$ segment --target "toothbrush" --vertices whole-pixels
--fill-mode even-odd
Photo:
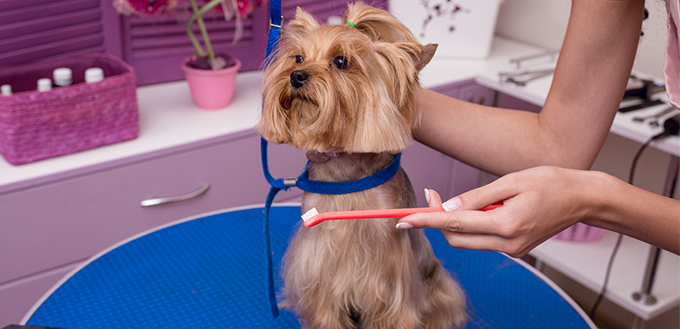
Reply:
[[[382,218],[401,218],[412,214],[419,213],[440,212],[445,210],[441,207],[400,208],[394,209],[360,210],[356,211],[338,211],[319,213],[314,207],[301,216],[303,221],[303,225],[308,228],[327,220],[363,219]],[[502,203],[497,203],[481,209],[481,211],[488,211],[502,206]]]

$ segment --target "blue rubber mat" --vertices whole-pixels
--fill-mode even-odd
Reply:
[[[297,317],[283,309],[279,318],[272,319],[267,297],[265,249],[262,208],[253,208],[204,217],[165,228],[123,244],[98,258],[76,273],[44,301],[26,324],[73,329],[88,328],[300,328]],[[437,255],[463,287],[468,297],[468,308],[471,318],[466,328],[590,328],[574,308],[547,284],[522,266],[500,253],[452,249],[437,230],[428,230],[427,234]],[[300,208],[292,206],[272,207],[271,222],[272,245],[277,269],[294,228],[299,225]]]

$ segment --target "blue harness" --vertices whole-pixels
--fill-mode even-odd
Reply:
[[[306,192],[322,194],[346,194],[366,190],[383,184],[391,179],[398,172],[400,165],[401,153],[397,154],[394,159],[388,166],[372,175],[354,181],[342,182],[328,182],[309,180],[307,169],[295,179],[274,179],[269,171],[267,156],[267,141],[261,137],[261,159],[264,176],[271,187],[266,199],[264,211],[264,231],[266,243],[266,258],[268,274],[267,281],[269,300],[273,318],[278,317],[279,311],[277,304],[274,280],[274,270],[270,237],[269,216],[272,203],[278,192],[282,190],[287,190],[291,187],[297,187]],[[265,68],[271,59],[271,54],[276,47],[281,33],[281,27],[283,19],[281,15],[281,0],[270,0],[270,27],[267,45]]]

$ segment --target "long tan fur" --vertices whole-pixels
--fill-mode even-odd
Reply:
[[[312,16],[298,8],[296,18],[286,27],[279,46],[265,73],[262,119],[257,127],[266,140],[278,143],[287,143],[304,150],[316,152],[341,152],[339,156],[324,163],[310,163],[309,179],[325,181],[350,181],[370,175],[383,168],[392,161],[392,155],[407,147],[412,137],[411,131],[418,118],[415,103],[419,84],[418,73],[434,55],[436,45],[420,45],[408,29],[385,11],[358,2],[349,5],[345,19],[357,25],[326,26],[319,23]],[[429,243],[421,230],[395,230],[396,219],[329,221],[308,229],[301,226],[284,256],[282,305],[293,309],[308,328],[450,328],[462,326],[466,320],[464,293],[434,256]],[[304,194],[302,212],[314,207],[319,211],[379,209],[415,206],[415,197],[406,173],[401,168],[396,176],[383,185],[365,191],[341,195]],[[350,65],[339,67],[333,63],[341,56]],[[304,82],[294,76],[296,71],[306,73]]]

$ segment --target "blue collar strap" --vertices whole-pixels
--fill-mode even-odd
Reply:
[[[396,174],[400,167],[400,163],[401,153],[395,155],[394,160],[386,167],[372,175],[357,180],[344,182],[329,182],[309,180],[307,176],[308,175],[306,167],[302,174],[296,178],[288,178],[274,179],[270,173],[268,167],[267,148],[268,142],[263,138],[261,138],[261,156],[263,172],[268,183],[274,188],[287,190],[291,187],[297,187],[304,191],[313,193],[338,195],[351,193],[366,190],[383,184],[389,180]]]
[[[276,299],[276,292],[274,281],[272,254],[269,227],[269,215],[271,206],[275,197],[280,190],[287,190],[291,187],[297,187],[304,191],[313,193],[326,194],[346,194],[365,190],[382,185],[391,179],[398,172],[400,165],[401,153],[395,155],[394,159],[391,163],[381,170],[372,175],[357,180],[345,182],[328,182],[309,180],[307,176],[307,169],[299,176],[294,179],[274,179],[269,172],[267,154],[267,141],[261,137],[261,158],[264,175],[271,187],[266,199],[264,213],[265,218],[264,225],[264,230],[266,242],[268,278],[268,290],[271,310],[274,317],[277,317],[279,312]]]

